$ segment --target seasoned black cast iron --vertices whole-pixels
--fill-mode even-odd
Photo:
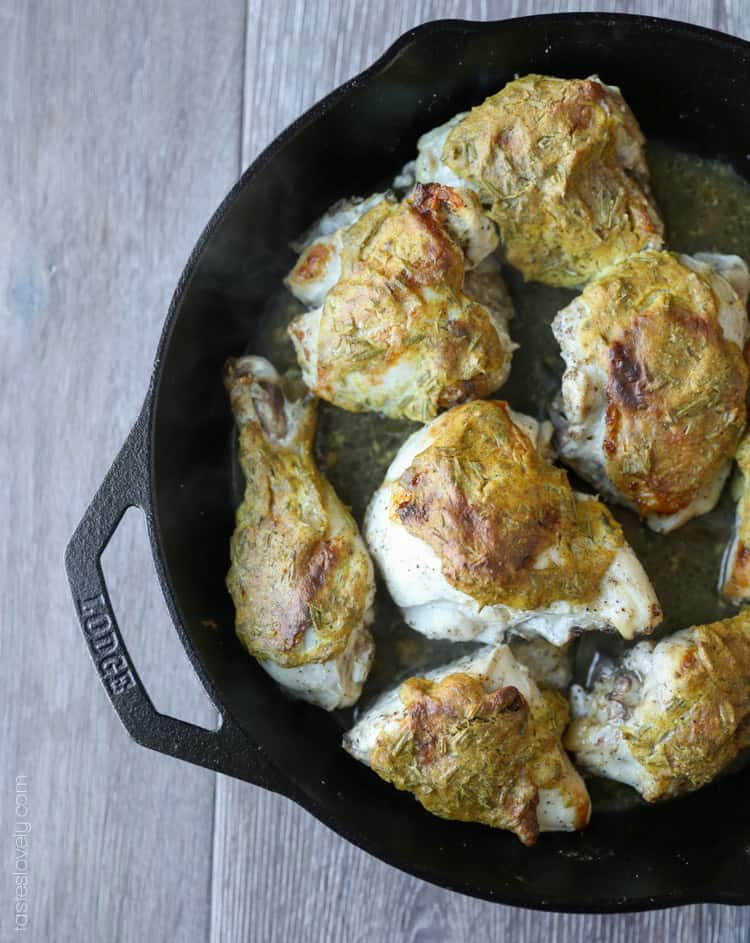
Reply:
[[[233,519],[231,418],[221,380],[225,357],[242,352],[292,259],[287,243],[341,195],[368,192],[414,154],[417,136],[499,88],[516,73],[539,72],[572,77],[599,73],[622,87],[644,130],[692,152],[729,160],[741,174],[750,172],[750,43],[687,25],[643,17],[572,14],[525,18],[495,23],[435,22],[406,33],[374,66],[327,97],[286,130],[248,169],[212,218],[188,262],[169,309],[143,411],[67,548],[67,570],[85,638],[111,702],[133,738],[143,745],[254,783],[292,798],[347,839],[397,867],[442,886],[503,903],[564,911],[621,911],[705,901],[750,904],[750,768],[677,803],[596,816],[583,835],[543,835],[535,848],[524,848],[511,834],[437,819],[347,756],[340,747],[340,725],[322,710],[288,700],[242,650],[231,632],[207,632],[204,620],[231,627],[234,613],[224,584]],[[156,712],[124,647],[102,575],[99,556],[129,506],[140,506],[146,515],[157,572],[177,630],[194,667],[224,720],[218,732],[207,731]]]

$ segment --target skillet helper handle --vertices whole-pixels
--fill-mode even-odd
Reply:
[[[248,738],[235,721],[212,699],[221,716],[221,726],[216,730],[208,730],[158,712],[143,685],[127,650],[114,613],[101,566],[101,556],[125,513],[131,506],[144,510],[150,531],[153,523],[149,483],[148,416],[144,408],[71,539],[65,555],[66,569],[82,632],[99,677],[120,720],[137,743],[171,756],[238,777],[260,786],[289,795],[290,791],[263,754]]]

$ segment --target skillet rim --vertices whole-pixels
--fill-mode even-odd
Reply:
[[[224,721],[240,728],[249,743],[254,743],[252,735],[232,714],[205,667],[188,634],[168,575],[156,490],[155,451],[155,420],[162,379],[170,342],[183,303],[207,245],[248,183],[269,164],[290,140],[347,97],[350,91],[377,79],[404,51],[423,36],[441,32],[479,33],[497,31],[508,24],[519,25],[570,23],[578,20],[604,28],[625,22],[655,30],[676,31],[694,35],[710,45],[735,52],[742,50],[750,59],[750,41],[713,29],[678,20],[639,14],[593,12],[566,12],[479,21],[451,18],[428,21],[410,29],[397,38],[375,62],[340,85],[310,107],[277,135],[248,165],[214,212],[200,234],[180,276],[170,302],[159,339],[146,395],[138,424],[142,423],[147,455],[148,495],[153,515],[153,526],[149,527],[150,546],[158,579],[177,633],[193,668]],[[304,788],[288,780],[282,771],[266,757],[264,762],[270,768],[265,787],[293,800],[338,835],[379,860],[409,875],[455,892],[501,904],[546,912],[587,913],[628,913],[701,903],[750,905],[750,888],[744,893],[731,889],[718,889],[709,882],[705,893],[698,896],[677,889],[659,895],[631,897],[615,896],[593,905],[582,896],[572,898],[562,906],[511,892],[497,895],[464,882],[438,880],[424,869],[391,863],[373,851],[374,844],[362,833],[349,831]]]

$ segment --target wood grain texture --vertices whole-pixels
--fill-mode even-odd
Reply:
[[[3,789],[0,818],[4,862],[10,859],[15,775],[28,775],[31,823],[30,920],[26,938],[37,941],[301,941],[538,941],[702,940],[731,943],[750,940],[750,915],[737,908],[700,907],[624,917],[543,915],[492,905],[445,892],[404,875],[349,846],[289,801],[135,747],[116,721],[79,640],[62,566],[63,546],[138,412],[167,304],[182,266],[202,226],[241,169],[279,130],[322,95],[375,59],[402,31],[427,19],[450,16],[483,19],[580,8],[658,13],[750,36],[750,10],[744,0],[668,2],[388,2],[344,0],[158,0],[4,0],[0,4],[0,371],[0,480],[8,483],[0,548],[1,689],[4,693],[0,747]],[[214,717],[171,632],[154,580],[142,524],[133,511],[104,556],[115,608],[128,614],[122,630],[159,709],[206,724]],[[12,894],[7,863],[0,905],[0,940],[24,937],[13,933]]]
[[[9,490],[3,492],[0,690],[4,691],[0,745],[3,891],[0,897],[0,940],[131,942],[153,939],[190,941],[208,939],[215,776],[133,746],[113,713],[80,639],[62,563],[65,544],[139,410],[165,311],[183,264],[204,223],[238,173],[245,0],[164,0],[158,3],[64,0],[0,2],[0,288],[1,322],[0,479]],[[148,682],[160,685],[156,700],[166,709],[208,722],[212,716],[165,616],[138,516],[123,525],[106,557],[116,605],[125,614],[123,631]],[[14,935],[12,863],[13,794],[16,774],[27,775],[31,826],[29,930]]]

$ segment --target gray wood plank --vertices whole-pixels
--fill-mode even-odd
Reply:
[[[30,836],[29,941],[206,940],[209,931],[214,775],[161,757],[132,744],[114,716],[81,644],[62,566],[64,545],[138,412],[169,298],[191,247],[208,217],[238,173],[245,15],[243,0],[164,0],[157,4],[108,0],[6,0],[0,6],[0,340],[4,354],[0,362],[0,478],[6,486],[0,547],[2,647],[0,683],[4,696],[0,750],[4,800],[0,805],[5,881],[0,912],[0,939],[15,939],[11,866],[15,775],[28,776]],[[126,522],[106,558],[125,632],[148,683],[160,684],[157,701],[164,708],[208,723],[213,717],[166,620],[138,518]]]
[[[405,28],[436,16],[494,17],[577,7],[569,3],[418,2],[414,4],[258,3],[163,0],[161,4],[74,2],[26,4],[11,0],[0,7],[0,232],[7,234],[0,255],[0,377],[5,395],[0,405],[0,440],[13,446],[0,452],[0,473],[12,496],[0,545],[0,572],[4,573],[0,683],[6,695],[0,750],[7,791],[0,818],[5,836],[13,830],[12,790],[16,774],[28,775],[31,826],[30,940],[232,939],[419,940],[514,938],[749,940],[748,919],[737,908],[696,908],[623,918],[536,915],[453,896],[400,874],[352,848],[286,801],[220,777],[214,801],[213,776],[130,745],[98,687],[79,641],[61,567],[63,545],[137,411],[168,299],[195,236],[244,163],[311,102],[372,60]],[[161,709],[208,724],[212,716],[167,626],[138,519],[126,521],[107,555],[107,571],[136,662]],[[690,19],[748,36],[750,16],[743,1],[722,2],[660,3],[659,14]],[[597,3],[589,8],[654,12],[654,3]],[[12,914],[7,904],[0,917],[1,938],[10,937]],[[244,135],[240,133],[244,55]]]
[[[410,4],[319,0],[302,4],[291,0],[268,4],[261,0],[248,0],[248,18],[242,159],[243,167],[287,125],[328,92],[374,61],[404,31],[427,20],[443,18],[496,19],[547,12],[572,12],[580,9],[657,15],[721,29],[743,37],[750,36],[750,13],[744,0],[665,0],[657,4],[650,0],[600,0],[582,5],[572,0],[474,0],[418,0]]]
[[[240,940],[287,941],[318,940],[333,943],[384,939],[413,943],[470,940],[475,943],[505,939],[520,943],[542,940],[620,943],[647,940],[712,941],[730,943],[750,940],[750,914],[740,908],[697,906],[644,914],[608,917],[541,914],[488,904],[446,892],[404,875],[352,848],[289,801],[220,776],[217,782],[211,943]],[[285,126],[313,102],[375,59],[402,31],[425,20],[447,16],[480,19],[579,9],[648,13],[719,28],[746,37],[750,36],[750,7],[742,0],[668,0],[664,2],[591,2],[584,4],[562,0],[511,0],[496,2],[463,2],[363,3],[310,0],[304,4],[288,0],[271,4],[248,0],[247,37],[242,157],[243,166]]]

